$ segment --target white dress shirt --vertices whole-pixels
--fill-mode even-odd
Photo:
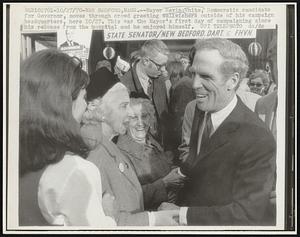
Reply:
[[[213,128],[213,132],[212,130],[211,135],[217,130],[222,123],[229,115],[233,110],[235,107],[237,103],[237,96],[235,95],[234,97],[228,105],[219,111],[212,113],[211,112],[211,117]],[[187,225],[187,213],[188,207],[180,207],[179,218],[180,225]],[[184,176],[185,175],[181,174],[180,170],[178,170],[179,175],[180,174]]]

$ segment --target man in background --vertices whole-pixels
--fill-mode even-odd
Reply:
[[[137,59],[131,64],[131,69],[120,78],[121,82],[129,89],[130,93],[136,97],[142,97],[147,98],[151,100],[154,106],[156,114],[158,125],[158,129],[159,133],[156,137],[161,141],[164,128],[165,118],[168,112],[167,97],[167,92],[163,77],[167,76],[166,65],[168,60],[168,56],[169,52],[168,47],[160,40],[153,39],[145,42],[138,53],[138,57],[134,57]]]
[[[65,42],[60,45],[60,48],[75,46],[76,46],[80,45],[78,43],[74,41],[74,31],[69,30],[65,30],[66,40]]]

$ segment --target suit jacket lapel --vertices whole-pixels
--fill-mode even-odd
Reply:
[[[232,133],[236,132],[239,127],[240,127],[240,121],[242,121],[242,116],[241,109],[242,103],[238,97],[238,101],[236,106],[226,119],[223,121],[219,128],[215,131],[207,142],[200,149],[200,153],[198,156],[197,161],[195,164],[203,160],[211,153],[216,150],[220,148],[227,143],[231,141]]]

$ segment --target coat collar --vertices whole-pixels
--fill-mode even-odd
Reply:
[[[104,138],[102,141],[102,145],[103,147],[107,152],[113,160],[116,167],[128,180],[133,186],[141,188],[140,183],[136,175],[134,166],[133,166],[131,161],[126,157],[114,143]]]
[[[147,96],[147,97],[149,97],[145,94],[139,79],[138,77],[136,68],[137,64],[140,61],[138,61],[132,66],[131,75],[132,73],[132,78],[135,89],[138,94],[143,94]]]

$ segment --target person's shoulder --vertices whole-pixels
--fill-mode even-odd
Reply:
[[[242,98],[238,98],[238,101],[235,109],[237,110],[236,113],[236,114],[238,113],[239,114],[238,117],[241,123],[248,124],[255,124],[262,125],[263,123],[259,118],[256,113],[252,111],[249,107],[245,105],[241,99]]]
[[[130,69],[120,77],[120,81],[122,82],[126,82],[132,79],[132,71],[133,69],[132,68]]]
[[[96,165],[99,169],[103,169],[108,165],[112,163],[113,161],[112,157],[116,155],[116,149],[118,149],[115,144],[103,137],[103,138],[99,144],[92,150],[91,150],[87,159],[89,161],[90,161]]]
[[[269,129],[264,122],[260,119],[256,113],[251,110],[245,105],[241,102],[237,102],[239,103],[239,109],[238,113],[240,113],[239,118],[239,122],[241,125],[242,130],[240,131],[244,131],[249,139],[260,140],[262,139],[273,140],[273,137]]]
[[[257,104],[258,107],[268,107],[275,103],[277,95],[277,91],[275,91],[271,92],[271,93],[261,97],[261,98],[258,99]]]
[[[255,100],[258,100],[263,97],[255,93],[249,91],[245,91],[244,93],[247,97]]]
[[[78,155],[70,154],[66,154],[63,159],[63,161],[62,165],[70,167],[73,173],[76,172],[81,172],[88,175],[89,174],[91,174],[97,172],[97,167],[91,162],[83,158]]]
[[[68,46],[68,44],[66,40],[65,42],[64,42],[59,46],[62,47]]]
[[[132,68],[128,70],[125,74],[120,77],[120,82],[124,84],[127,88],[128,89],[131,91],[134,91],[134,84],[133,79],[134,79],[132,74],[133,74],[132,70],[134,69]]]
[[[76,180],[84,179],[84,177],[91,177],[95,178],[100,174],[96,166],[90,162],[79,156],[71,153],[66,153],[62,160],[54,164],[48,166],[43,173],[39,182],[39,186],[41,190],[48,190],[52,188],[59,194],[62,190],[63,186],[70,182],[72,180]]]

